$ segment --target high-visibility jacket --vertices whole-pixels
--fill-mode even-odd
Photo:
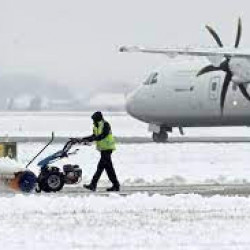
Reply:
[[[97,150],[101,151],[110,150],[114,150],[116,149],[115,144],[115,140],[112,134],[112,131],[110,130],[108,135],[103,139],[99,141],[96,141],[96,146]],[[96,137],[97,136],[102,134],[103,132],[104,125],[105,121],[103,120],[99,122],[98,121],[98,126],[97,128],[94,124],[93,133]]]

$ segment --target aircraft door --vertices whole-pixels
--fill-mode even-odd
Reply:
[[[207,110],[209,110],[210,116],[214,118],[220,116],[220,99],[221,81],[221,76],[217,75],[216,76],[212,76],[209,81],[208,90],[208,97]]]
[[[220,83],[221,79],[220,76],[213,76],[210,81],[209,86],[209,99],[212,100],[216,101],[218,99],[219,95]]]

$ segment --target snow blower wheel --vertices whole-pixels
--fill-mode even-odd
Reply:
[[[63,174],[59,171],[59,169],[54,167],[54,168],[43,170],[45,171],[42,171],[38,178],[38,188],[35,190],[38,192],[42,191],[47,192],[55,192],[59,191],[63,188],[64,184],[64,178]]]
[[[27,193],[32,192],[32,189],[33,191],[36,185],[37,179],[34,173],[30,171],[25,171],[20,174],[19,183],[20,190]]]

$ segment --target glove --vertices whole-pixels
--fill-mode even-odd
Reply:
[[[82,138],[81,140],[80,138],[80,143],[84,143],[85,145],[85,143],[89,143],[89,140],[84,138]]]
[[[80,143],[80,140],[77,138],[70,138],[71,143],[76,144],[76,143]]]

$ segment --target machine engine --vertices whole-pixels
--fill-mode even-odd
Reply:
[[[78,165],[74,165],[68,164],[63,166],[64,178],[65,184],[76,184],[80,182],[82,178],[82,170]]]

